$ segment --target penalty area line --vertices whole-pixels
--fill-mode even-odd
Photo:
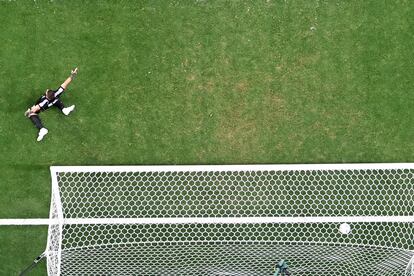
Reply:
[[[36,218],[34,219],[0,219],[0,226],[16,226],[35,225],[49,225],[51,221],[50,219],[46,219]]]
[[[73,218],[63,219],[61,223],[68,225],[91,224],[89,225],[100,224],[184,224],[264,224],[268,223],[273,224],[290,224],[309,223],[313,224],[326,223],[341,223],[345,222],[350,223],[414,223],[414,216],[339,216],[337,217],[205,217],[149,218]],[[45,225],[58,224],[59,221],[55,219],[0,219],[0,225]]]

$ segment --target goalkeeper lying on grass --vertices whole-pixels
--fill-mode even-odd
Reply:
[[[62,83],[60,87],[56,90],[47,89],[44,95],[39,98],[35,105],[30,108],[25,112],[25,116],[29,118],[33,123],[39,131],[37,141],[41,141],[48,131],[43,125],[38,114],[42,111],[44,111],[53,106],[57,107],[61,110],[63,114],[68,115],[75,109],[75,104],[69,107],[65,107],[60,99],[60,97],[67,87],[70,84],[77,74],[79,68],[76,68],[71,71],[71,75]]]

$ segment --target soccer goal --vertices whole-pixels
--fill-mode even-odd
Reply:
[[[52,197],[46,253],[48,275],[265,275],[274,276],[277,263],[283,263],[291,275],[413,275],[414,237],[414,164],[334,164],[330,165],[258,165],[226,166],[125,166],[51,167],[52,183]]]

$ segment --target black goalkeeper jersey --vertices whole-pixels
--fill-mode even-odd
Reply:
[[[41,96],[36,103],[37,106],[38,104],[41,108],[41,111],[44,111],[53,106],[59,99],[60,95],[64,92],[64,88],[63,87],[59,87],[58,89],[54,91],[55,100],[51,100],[47,99],[45,95]]]

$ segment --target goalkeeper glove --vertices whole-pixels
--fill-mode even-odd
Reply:
[[[31,113],[31,109],[29,108],[25,111],[24,115],[27,117],[29,117],[30,113]]]
[[[76,67],[75,69],[71,70],[71,77],[73,80],[76,76],[78,72],[78,68]]]

